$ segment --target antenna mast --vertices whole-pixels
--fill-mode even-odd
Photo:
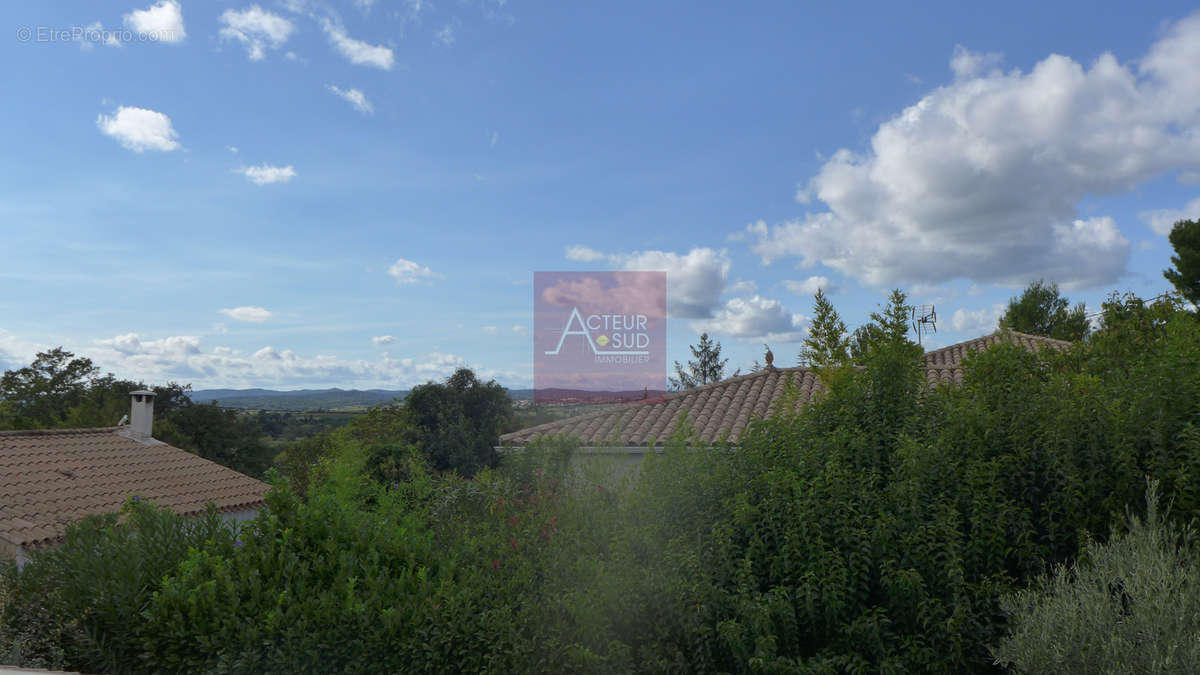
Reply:
[[[913,330],[916,334],[918,340],[918,344],[922,344],[922,336],[926,333],[936,333],[937,328],[936,324],[937,320],[936,310],[934,305],[919,305],[913,307],[911,313]]]

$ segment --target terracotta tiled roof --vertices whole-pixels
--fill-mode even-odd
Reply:
[[[753,417],[766,418],[782,398],[789,381],[797,393],[796,408],[808,402],[822,387],[815,373],[805,368],[773,368],[644,401],[613,405],[607,409],[528,428],[501,436],[501,443],[523,445],[538,436],[564,434],[578,438],[585,445],[640,446],[665,439],[673,433],[684,410],[700,442],[711,443],[726,440],[735,444]]]
[[[752,418],[768,417],[782,397],[787,380],[797,389],[796,406],[801,408],[824,389],[814,373],[804,367],[769,369],[645,401],[614,405],[606,409],[527,428],[501,436],[501,444],[524,445],[539,436],[567,435],[575,437],[585,446],[644,446],[653,441],[661,442],[672,434],[685,410],[699,443],[712,443],[724,440],[736,444]],[[1012,331],[998,331],[989,335],[928,352],[924,357],[927,381],[931,384],[961,382],[963,374],[962,362],[970,352],[990,347],[1001,342],[1012,342],[1031,350],[1044,348],[1063,349],[1071,343]]]
[[[1070,346],[1070,342],[1008,330],[999,330],[991,334],[928,352],[924,356],[927,381],[931,384],[958,383],[962,381],[964,372],[962,366],[963,361],[969,353],[989,348],[1001,343],[1011,343],[1033,351],[1048,349],[1063,350]]]
[[[119,510],[126,499],[134,495],[184,515],[200,514],[211,500],[221,512],[260,508],[269,485],[180,449],[155,441],[137,441],[123,435],[125,428],[106,428],[0,432],[0,553],[15,554],[15,547],[34,547],[61,539],[67,524],[89,515]]]

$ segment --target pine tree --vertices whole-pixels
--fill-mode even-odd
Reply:
[[[677,391],[691,388],[723,380],[725,366],[728,360],[720,358],[721,346],[719,342],[712,341],[706,332],[701,335],[699,344],[689,347],[696,361],[688,361],[686,369],[679,362],[675,360],[676,377],[669,378],[671,389]]]
[[[857,328],[851,336],[849,346],[851,356],[856,363],[862,362],[868,352],[876,346],[886,343],[896,345],[908,343],[918,357],[922,349],[907,337],[912,308],[907,301],[907,296],[902,289],[893,289],[890,295],[888,305],[880,312],[872,312],[867,323]]]
[[[1056,283],[1046,284],[1042,279],[1032,283],[1017,297],[1011,298],[1006,311],[999,321],[999,327],[1030,334],[1071,341],[1083,340],[1090,330],[1084,303],[1078,303],[1072,309],[1067,298],[1061,296]]]
[[[1200,306],[1200,219],[1196,220],[1182,220],[1175,223],[1168,239],[1173,247],[1176,255],[1172,256],[1171,261],[1175,268],[1163,271],[1164,277],[1171,282],[1183,297],[1194,305]]]
[[[815,368],[841,365],[849,361],[849,341],[845,325],[838,313],[820,288],[814,297],[814,319],[799,355],[800,365]]]

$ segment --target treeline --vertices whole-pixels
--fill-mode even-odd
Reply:
[[[456,470],[468,476],[481,468],[495,466],[499,434],[515,429],[518,421],[506,391],[494,382],[481,383],[470,369],[461,369],[442,382],[417,386],[405,398],[358,415],[320,414],[233,410],[191,400],[191,386],[172,382],[160,387],[101,374],[92,361],[58,348],[37,354],[33,364],[0,375],[0,430],[112,427],[130,412],[130,392],[149,388],[156,393],[153,435],[158,439],[254,477],[263,477],[271,466],[278,466],[300,484],[305,484],[309,470],[334,442],[334,432],[347,427],[336,439],[371,437],[388,438],[388,448],[371,461],[383,476],[391,465],[413,452],[434,470]]]
[[[161,386],[148,386],[142,382],[120,379],[110,373],[102,375],[90,359],[76,356],[60,347],[38,354],[30,366],[5,372],[0,378],[0,430],[113,427],[130,412],[130,391],[147,390],[155,391],[154,429],[155,438],[252,476],[263,476],[277,451],[264,442],[262,431],[256,423],[234,411],[191,401],[189,386],[171,382]]]
[[[282,462],[265,513],[235,532],[210,519],[185,521],[140,502],[128,504],[123,527],[114,515],[74,526],[61,549],[39,553],[21,572],[10,566],[1,574],[0,661],[92,672],[889,672],[1189,672],[1200,659],[1200,552],[1184,527],[1200,514],[1200,320],[1176,297],[1155,304],[1115,295],[1104,304],[1102,327],[1064,353],[1000,347],[969,357],[962,385],[928,390],[910,344],[872,340],[856,365],[821,366],[829,393],[800,412],[754,423],[738,448],[693,448],[686,424],[626,482],[601,466],[569,470],[570,441],[557,438],[497,460],[481,443],[496,427],[470,420],[469,411],[489,404],[489,388],[466,375],[428,390],[427,407],[380,409]],[[473,478],[439,470],[460,462],[474,469]]]

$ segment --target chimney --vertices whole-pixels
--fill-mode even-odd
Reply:
[[[140,440],[147,440],[151,439],[155,393],[151,391],[139,390],[131,392],[131,408],[129,429],[133,437]]]

